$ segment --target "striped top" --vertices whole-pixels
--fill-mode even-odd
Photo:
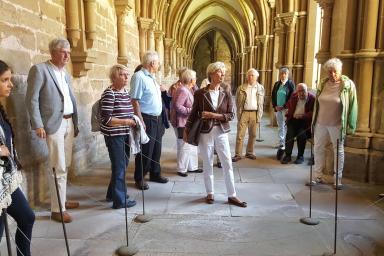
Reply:
[[[132,118],[134,113],[132,104],[130,96],[127,90],[120,92],[113,90],[112,87],[108,87],[103,93],[101,97],[100,104],[101,125],[100,126],[101,133],[106,136],[129,135],[130,127],[125,125],[117,126],[110,126],[109,123],[113,117],[123,119]]]

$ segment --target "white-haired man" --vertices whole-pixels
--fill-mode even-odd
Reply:
[[[161,183],[167,183],[168,179],[162,176],[160,162],[162,142],[162,136],[164,135],[165,129],[162,119],[162,102],[161,89],[155,78],[155,75],[159,68],[159,57],[156,51],[147,51],[143,57],[142,64],[143,66],[141,70],[133,74],[130,84],[131,89],[130,93],[135,114],[140,118],[145,127],[147,133],[150,139],[148,143],[142,145],[142,156],[137,153],[135,160],[135,175],[134,173],[135,184],[138,189],[146,190],[150,187],[144,180],[145,175],[150,171],[150,181]],[[143,169],[143,176],[142,173],[142,167]]]
[[[256,132],[258,123],[260,123],[263,114],[263,110],[264,96],[265,94],[263,85],[257,82],[259,75],[258,71],[254,68],[250,68],[247,73],[247,83],[244,84],[238,87],[236,94],[237,120],[238,118],[237,131],[235,153],[234,157],[232,159],[233,163],[239,161],[242,157],[243,141],[247,127],[249,136],[248,140],[245,157],[253,160],[257,158],[254,153],[254,144],[256,137]]]
[[[63,213],[63,221],[67,223],[72,221],[72,217],[67,213],[66,209],[71,209],[79,207],[79,203],[75,201],[66,201],[67,169],[71,163],[73,142],[78,133],[78,119],[77,114],[76,101],[71,88],[71,78],[64,68],[70,59],[70,44],[65,38],[57,38],[49,42],[50,60],[33,66],[29,72],[27,81],[28,85],[26,95],[26,105],[29,113],[31,126],[39,138],[45,139],[47,143],[50,162],[49,177],[49,183],[51,199],[51,218],[56,221],[61,222],[60,208],[55,189],[55,182],[52,168],[55,168]]]

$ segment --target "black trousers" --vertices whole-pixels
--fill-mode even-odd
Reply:
[[[299,157],[304,155],[304,153],[307,137],[308,132],[306,129],[306,123],[304,119],[297,119],[293,118],[287,121],[287,129],[285,151],[285,155],[290,156],[291,156],[294,144],[294,139],[296,136],[297,142],[298,153],[297,156]]]
[[[144,177],[149,171],[151,177],[161,176],[161,170],[160,161],[162,146],[162,138],[165,132],[164,124],[163,124],[161,115],[159,116],[153,116],[142,113],[143,120],[145,124],[146,128],[146,133],[150,139],[148,143],[141,145],[142,149],[141,153],[137,154],[135,158],[135,171],[134,178],[137,183],[143,179],[141,172],[141,168],[143,168],[143,173]]]

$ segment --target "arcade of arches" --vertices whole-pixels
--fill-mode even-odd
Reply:
[[[384,108],[384,76],[380,75],[384,68],[384,0],[161,0],[0,0],[0,58],[12,66],[14,74],[13,82],[15,86],[12,94],[5,104],[16,132],[16,145],[25,170],[26,183],[32,204],[37,204],[45,198],[47,189],[44,173],[47,167],[47,147],[30,131],[24,100],[26,89],[26,78],[31,65],[49,59],[48,42],[54,37],[63,36],[69,39],[72,48],[71,61],[68,68],[73,77],[73,84],[79,107],[80,135],[76,138],[72,165],[70,173],[73,179],[98,158],[99,148],[104,147],[102,137],[90,131],[90,114],[92,105],[108,85],[107,71],[110,66],[118,62],[127,65],[131,71],[140,63],[140,58],[147,49],[157,50],[161,58],[161,70],[158,74],[159,82],[168,85],[176,80],[177,69],[182,66],[189,66],[197,71],[199,81],[205,78],[205,69],[208,63],[218,60],[225,62],[228,68],[227,81],[234,89],[243,82],[248,68],[253,67],[260,71],[260,81],[266,88],[266,105],[270,105],[271,86],[277,78],[279,66],[286,66],[291,69],[294,82],[305,82],[315,90],[315,81],[322,76],[321,64],[331,57],[339,57],[344,63],[343,72],[354,80],[357,86],[359,106],[358,128],[355,136],[349,136],[346,142],[346,157],[345,176],[358,181],[374,183],[384,183],[384,173],[380,167],[384,164],[384,112],[379,110]]]

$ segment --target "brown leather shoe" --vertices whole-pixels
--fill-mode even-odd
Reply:
[[[60,212],[52,212],[51,215],[51,219],[55,221],[60,222],[62,221]],[[63,221],[64,223],[68,223],[72,222],[73,219],[72,218],[65,210],[63,213]]]
[[[245,202],[240,201],[239,198],[235,197],[228,197],[228,203],[234,205],[235,205],[239,207],[243,207],[243,208],[247,207],[247,203]]]
[[[213,204],[214,202],[214,195],[212,194],[208,194],[205,199],[206,203],[209,204]]]
[[[68,209],[74,209],[79,207],[79,202],[77,201],[66,201],[65,204],[65,208]]]
[[[253,154],[248,154],[248,153],[244,156],[247,158],[252,159],[250,160],[255,160],[256,158],[257,157]]]
[[[241,160],[241,156],[237,155],[236,154],[233,158],[232,156],[232,162],[236,162],[240,160]]]

